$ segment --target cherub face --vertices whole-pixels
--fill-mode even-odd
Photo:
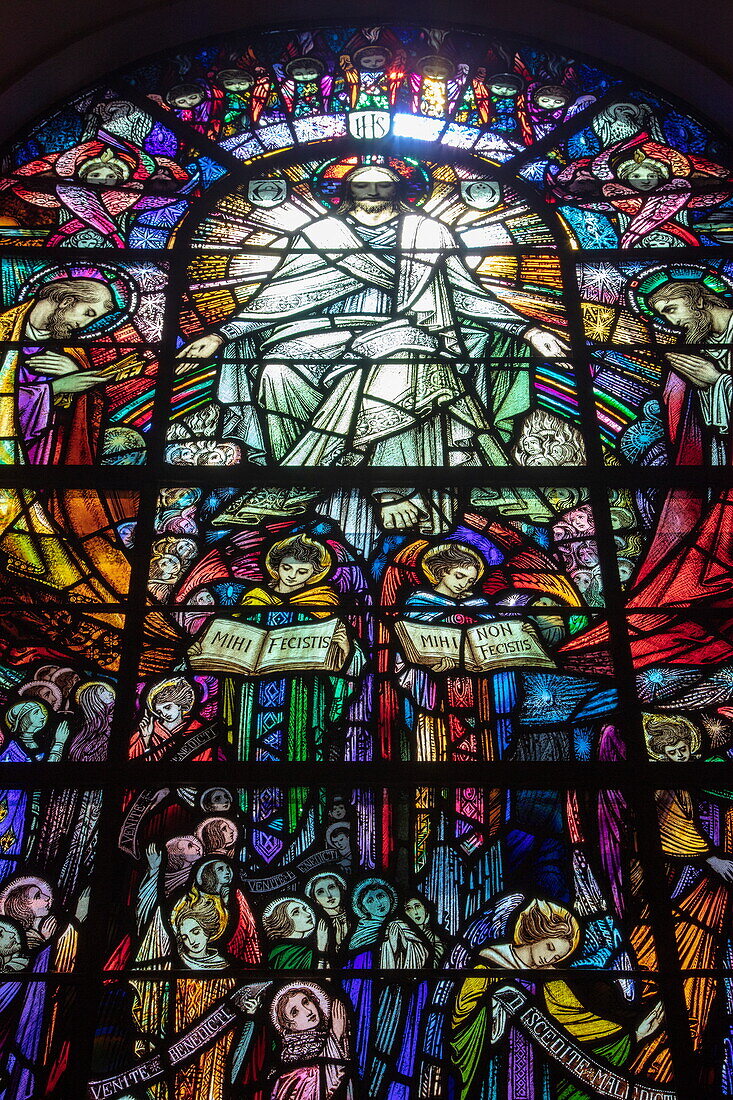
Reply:
[[[283,589],[293,591],[304,587],[315,574],[315,567],[311,563],[300,561],[293,557],[285,557],[276,568],[277,577]]]
[[[478,579],[478,570],[475,566],[465,565],[456,565],[443,575],[440,582],[439,588],[447,594],[455,598],[462,597],[472,590]]]
[[[490,90],[496,97],[503,98],[514,97],[518,95],[519,91],[519,86],[507,82],[499,81],[495,81],[490,84]]]
[[[103,186],[113,186],[119,184],[122,178],[120,172],[111,166],[105,165],[98,165],[88,170],[83,177],[86,182]]]
[[[286,998],[283,1011],[284,1017],[290,1030],[300,1032],[314,1029],[319,1026],[321,1018],[319,1008],[311,998],[302,993],[295,993]]]
[[[309,62],[305,61],[292,66],[289,71],[289,75],[298,83],[310,83],[318,80],[320,73],[319,67]]]
[[[183,92],[171,95],[169,101],[173,107],[180,109],[192,109],[199,105],[203,102],[204,97],[202,92],[197,92],[193,91],[187,92]]]
[[[387,56],[382,51],[375,49],[376,50],[366,51],[359,55],[358,66],[362,71],[373,72],[383,72],[387,64]]]
[[[239,92],[243,92],[248,90],[254,85],[254,79],[251,74],[243,72],[238,75],[228,75],[222,76],[221,81],[222,85],[228,90]]]
[[[452,76],[452,69],[450,65],[438,59],[434,59],[429,61],[424,62],[421,68],[423,76],[433,80],[447,81]]]
[[[651,165],[640,164],[631,170],[624,180],[629,186],[635,190],[643,192],[650,191],[656,188],[661,181],[661,174]]]
[[[561,109],[566,104],[566,99],[558,94],[548,93],[541,93],[536,96],[535,101],[537,106],[542,109],[552,111]]]

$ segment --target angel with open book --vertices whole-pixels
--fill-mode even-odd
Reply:
[[[277,541],[265,554],[265,580],[242,592],[233,620],[216,619],[203,639],[204,656],[189,652],[193,667],[207,667],[225,674],[222,678],[222,705],[225,724],[237,759],[279,762],[322,761],[329,757],[329,739],[346,718],[348,705],[358,686],[365,657],[338,614],[340,593],[329,579],[337,566],[330,547],[303,532]],[[286,834],[297,826],[301,808],[296,797],[288,801]],[[278,855],[277,837],[256,838],[266,859]],[[256,821],[280,812],[274,805],[254,814]],[[248,665],[245,650],[258,646],[253,665]]]

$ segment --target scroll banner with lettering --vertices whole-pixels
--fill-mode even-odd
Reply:
[[[580,1081],[593,1096],[623,1100],[678,1100],[675,1092],[631,1079],[590,1056],[547,1016],[529,997],[524,991],[512,985],[499,986],[491,995],[495,1014],[500,1013],[506,1022],[510,1021],[522,1030],[532,1044],[540,1048],[546,1056],[558,1063],[564,1072]],[[492,1039],[496,1038],[496,1029],[492,1027]]]
[[[162,788],[158,790],[145,790],[140,792],[127,810],[120,832],[119,843],[121,850],[137,859],[140,857],[138,833],[144,819],[170,792],[170,788]],[[181,745],[172,744],[165,758],[174,763],[184,762],[214,742],[219,734],[215,726],[208,726],[186,737]]]
[[[112,1077],[91,1082],[88,1087],[88,1096],[93,1100],[112,1100],[125,1094],[131,1089],[147,1086],[161,1080],[169,1072],[189,1063],[210,1046],[224,1033],[236,1024],[241,1025],[249,1016],[244,1006],[245,1002],[258,999],[271,982],[261,982],[239,988],[217,1003],[194,1024],[179,1034],[166,1050]]]

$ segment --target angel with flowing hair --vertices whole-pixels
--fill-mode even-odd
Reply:
[[[498,985],[515,982],[534,992],[535,984],[522,973],[513,979],[512,972],[551,972],[547,980],[536,986],[548,1017],[594,1059],[615,1068],[629,1066],[634,1049],[648,1042],[662,1028],[664,1017],[661,1003],[625,1005],[614,994],[614,980],[599,971],[592,983],[581,984],[550,975],[553,970],[568,966],[580,951],[584,936],[577,915],[568,908],[550,900],[513,894],[500,898],[471,921],[449,962],[451,966],[467,966],[474,953],[474,972],[461,983],[453,1002],[450,1021],[450,1048],[459,1083],[459,1100],[489,1100],[510,1095],[515,1065],[525,1081],[532,1073],[538,1051],[517,1035],[515,1059],[510,1059],[506,1087],[498,1064],[504,1060],[503,1040],[508,1022],[502,1008],[492,1000],[492,992]],[[568,1100],[590,1100],[589,1092],[565,1077],[558,1093]],[[599,989],[605,983],[605,996]]]
[[[160,208],[180,200],[181,195],[190,190],[191,176],[169,157],[153,157],[117,135],[101,130],[98,137],[59,153],[52,153],[22,165],[0,185],[0,190],[10,189],[25,202],[49,211],[59,211],[59,225],[49,234],[48,247],[69,245],[124,248],[128,246],[127,233],[133,214]],[[162,176],[166,182],[166,190],[159,181]]]

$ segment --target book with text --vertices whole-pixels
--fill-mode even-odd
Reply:
[[[527,621],[517,619],[497,620],[465,627],[400,620],[395,623],[395,631],[409,663],[432,667],[444,658],[452,659],[459,668],[475,672],[486,672],[510,668],[555,668],[555,663],[545,651],[534,627]]]
[[[338,671],[344,663],[344,654],[334,640],[334,634],[341,623],[337,618],[284,626],[266,630],[246,622],[217,618],[210,623],[202,637],[189,650],[189,660],[194,671],[236,673],[244,675],[267,675],[309,670],[332,672]]]

